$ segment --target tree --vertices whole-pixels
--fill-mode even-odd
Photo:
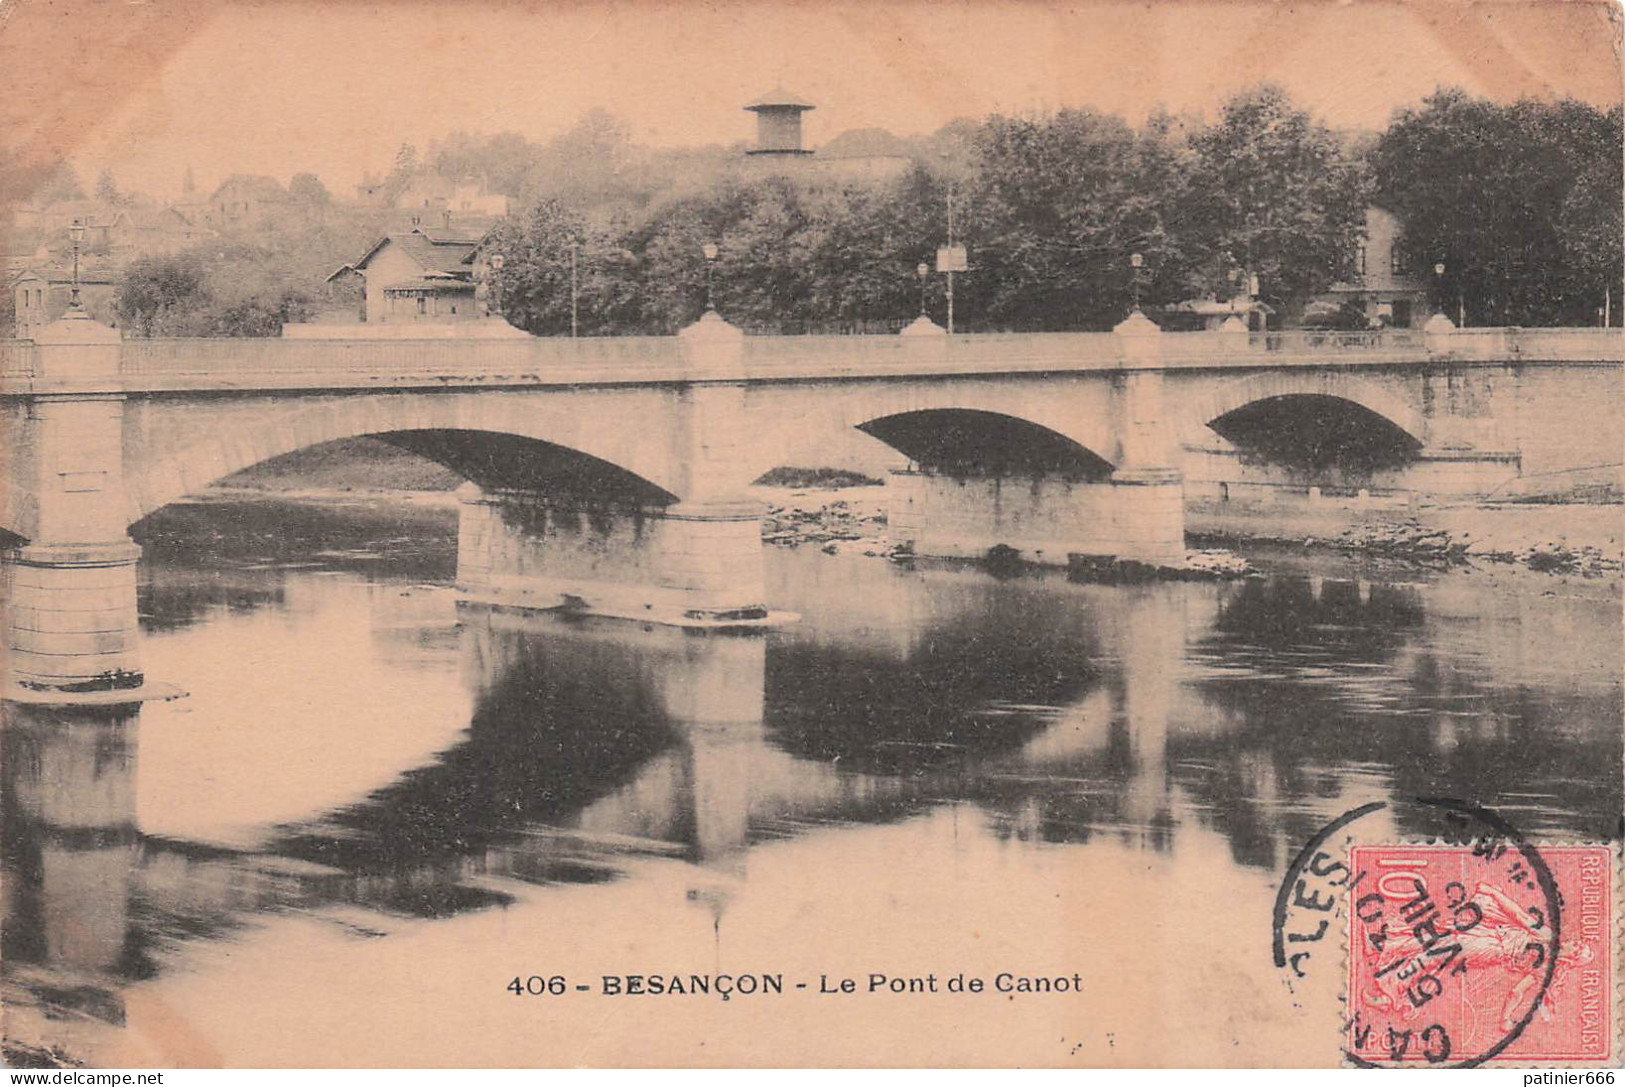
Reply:
[[[306,172],[294,175],[289,184],[289,196],[295,200],[314,207],[326,206],[330,201],[330,195],[325,186],[315,174]]]
[[[966,286],[966,317],[999,328],[1050,329],[1109,328],[1127,313],[1132,286],[1131,253],[1141,252],[1151,276],[1153,295],[1167,291],[1186,261],[1174,223],[1184,152],[1165,130],[1153,126],[1137,133],[1120,118],[1088,110],[1065,110],[1045,118],[991,117],[977,135],[977,174],[960,205],[960,221],[977,271],[961,280]]]
[[[95,187],[95,197],[102,202],[113,205],[118,205],[124,203],[125,199],[118,188],[113,174],[110,167],[104,167],[99,173]]]
[[[627,124],[601,108],[595,108],[582,115],[572,127],[552,140],[533,157],[523,182],[521,195],[533,199],[557,199],[580,208],[617,204],[636,205],[644,202],[625,173],[634,156]]]
[[[918,165],[883,187],[857,187],[826,194],[810,202],[806,227],[794,240],[796,260],[804,266],[810,280],[806,293],[809,316],[823,325],[865,327],[881,322],[904,322],[918,311],[921,287],[915,270],[921,261],[931,265],[935,247],[944,240],[944,219],[949,182],[942,174]],[[928,305],[938,321],[943,320],[943,278],[932,271],[926,283]]]
[[[392,204],[410,182],[419,169],[418,154],[416,147],[412,144],[403,142],[396,152],[393,167],[383,182],[382,195],[386,204]]]
[[[1581,306],[1603,307],[1611,323],[1625,320],[1625,306],[1621,305],[1621,278],[1625,268],[1625,252],[1621,252],[1625,229],[1621,211],[1625,203],[1625,174],[1615,153],[1625,142],[1621,107],[1616,105],[1607,113],[1594,138],[1574,149],[1583,155],[1574,180],[1559,209],[1556,225],[1560,250],[1564,253],[1565,320],[1589,323],[1590,314],[1580,313]],[[1599,292],[1605,296],[1606,304],[1596,301]]]
[[[204,282],[205,275],[202,263],[195,255],[180,254],[140,259],[131,264],[120,279],[117,290],[117,308],[120,324],[137,336],[166,336],[195,334],[199,319],[210,298]]]
[[[310,230],[276,245],[238,242],[213,245],[133,262],[120,280],[116,297],[120,322],[130,336],[277,336],[285,323],[303,321],[310,314],[312,293],[330,265],[322,255],[310,256],[311,249],[322,250],[320,232]]]
[[[64,200],[82,199],[84,195],[76,173],[64,160],[53,158],[42,160],[25,158],[13,149],[0,145],[0,193],[12,194],[13,198],[31,199],[35,202],[46,204]]]
[[[50,203],[80,200],[84,199],[84,192],[78,176],[72,166],[65,162],[59,162],[51,170],[35,196],[43,203]]]
[[[280,335],[283,325],[302,320],[310,313],[309,297],[303,292],[288,287],[254,295],[211,309],[204,324],[204,335],[234,337],[274,337]]]
[[[1608,289],[1620,284],[1620,110],[1605,112],[1572,100],[1549,103],[1526,100],[1503,106],[1450,88],[1431,95],[1420,107],[1402,111],[1380,139],[1371,156],[1377,201],[1403,221],[1403,250],[1414,267],[1427,270],[1442,262],[1444,276],[1426,275],[1440,307],[1453,314],[1459,301],[1472,324],[1589,324]]]
[[[1347,153],[1335,133],[1294,107],[1283,89],[1265,84],[1238,94],[1225,103],[1218,123],[1194,135],[1194,176],[1179,223],[1188,234],[1198,282],[1217,295],[1233,295],[1243,285],[1242,276],[1258,276],[1261,296],[1282,307],[1296,307],[1350,273],[1363,228],[1368,189],[1361,164]]]
[[[524,218],[504,220],[494,228],[488,243],[491,254],[503,257],[503,268],[491,273],[491,289],[498,297],[503,315],[513,324],[536,335],[569,334],[571,315],[571,248],[575,249],[578,310],[583,246],[587,240],[586,224],[580,215],[551,199],[536,204]],[[590,305],[586,309],[590,330],[597,331],[602,325],[600,306]]]
[[[427,158],[441,175],[453,180],[471,176],[484,177],[490,190],[515,197],[523,191],[526,176],[542,153],[542,148],[516,133],[504,132],[487,137],[457,131],[432,144]]]

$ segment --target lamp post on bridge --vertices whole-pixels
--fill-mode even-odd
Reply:
[[[1465,327],[1465,316],[1464,289],[1458,281],[1458,315],[1457,328]],[[1439,285],[1439,292],[1442,303],[1444,290],[1444,278],[1447,268],[1445,262],[1440,261],[1435,264],[1433,269]]]
[[[80,251],[81,243],[85,233],[85,225],[81,219],[75,218],[70,227],[69,231],[72,242],[73,254],[73,268],[70,301],[69,308],[74,311],[82,310],[80,295]]]
[[[711,241],[707,241],[702,244],[702,253],[705,259],[706,277],[706,299],[705,312],[709,314],[716,312],[714,301],[714,266],[719,254],[719,248],[717,244]]]
[[[1141,313],[1140,299],[1141,278],[1144,259],[1142,253],[1135,252],[1130,255],[1131,275],[1131,290],[1132,300],[1131,313]]]
[[[571,288],[570,331],[571,338],[578,338],[578,277],[577,272],[579,243],[572,238],[570,245],[570,276]]]
[[[490,258],[489,265],[494,274],[491,283],[491,291],[493,298],[493,308],[498,315],[502,314],[500,290],[500,274],[505,265],[505,258],[503,254],[497,253]]]
[[[919,315],[922,319],[927,317],[927,295],[928,277],[930,269],[926,262],[922,261],[917,265],[916,272],[919,284],[920,294]]]

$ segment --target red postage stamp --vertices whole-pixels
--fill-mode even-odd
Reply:
[[[1614,854],[1608,846],[1536,846],[1493,839],[1464,846],[1355,846],[1351,851],[1346,1052],[1351,1062],[1368,1066],[1610,1061],[1619,1026],[1615,1021]]]

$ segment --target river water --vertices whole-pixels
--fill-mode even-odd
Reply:
[[[458,608],[453,591],[455,515],[441,507],[264,500],[179,504],[140,527],[148,558],[141,600],[148,676],[184,686],[190,697],[129,712],[67,715],[8,704],[4,726],[4,995],[9,1056],[115,1066],[1082,1063],[1326,1064],[1338,1057],[1340,950],[1329,945],[1291,985],[1271,961],[1271,909],[1282,874],[1302,843],[1333,816],[1375,799],[1390,802],[1360,832],[1376,839],[1444,833],[1415,797],[1468,798],[1542,838],[1617,839],[1621,806],[1620,585],[1522,572],[1431,572],[1284,553],[1255,555],[1267,577],[1223,584],[1081,585],[1051,571],[999,577],[969,566],[770,550],[770,602],[803,618],[769,635],[721,636]],[[609,997],[603,976],[780,976],[786,992]],[[983,978],[984,992],[891,993],[890,979],[928,978]],[[1077,978],[1076,992],[1000,993],[999,975]]]

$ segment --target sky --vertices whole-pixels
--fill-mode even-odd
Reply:
[[[0,0],[0,121],[23,156],[68,155],[88,180],[110,165],[122,187],[172,194],[189,166],[205,190],[234,171],[288,177],[309,169],[335,190],[388,167],[402,141],[425,147],[447,131],[515,131],[539,141],[560,133],[587,109],[601,106],[628,122],[636,141],[660,146],[740,140],[755,130],[741,104],[780,83],[819,106],[807,118],[807,142],[814,147],[847,128],[880,126],[901,134],[928,132],[957,117],[1088,105],[1138,119],[1154,106],[1215,116],[1225,97],[1262,79],[1277,82],[1330,125],[1374,129],[1442,84],[1497,98],[1569,95],[1606,106],[1621,99],[1618,7],[1584,0],[1257,2],[1246,0],[1077,4],[983,0],[933,2],[510,2],[506,0],[442,0],[438,3],[262,0]]]

